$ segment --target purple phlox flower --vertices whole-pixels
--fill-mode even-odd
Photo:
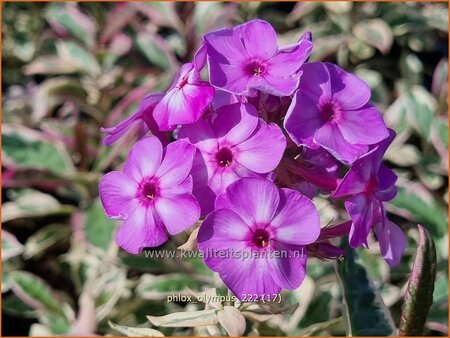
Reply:
[[[265,295],[279,293],[282,288],[291,290],[299,287],[305,277],[307,254],[305,246],[313,242],[318,238],[320,230],[319,214],[311,200],[292,189],[280,189],[273,183],[265,179],[257,178],[243,178],[228,186],[225,192],[217,197],[214,211],[208,215],[200,227],[198,235],[198,245],[207,266],[218,273],[229,289],[240,299],[249,294]]]
[[[163,94],[161,93],[154,93],[146,96],[141,102],[137,111],[126,119],[114,127],[108,128],[101,128],[101,131],[108,134],[103,141],[104,145],[108,146],[114,143],[124,136],[134,125],[138,130],[138,139],[140,139],[150,131],[154,135],[158,137],[165,146],[169,142],[168,138],[166,134],[160,131],[152,115],[155,106],[161,101]]]
[[[164,150],[160,141],[156,137],[152,136],[142,139],[133,146],[125,163],[122,171],[111,171],[102,178],[99,185],[100,198],[107,216],[124,221],[116,235],[116,241],[120,247],[132,254],[137,254],[145,247],[153,247],[161,245],[168,239],[166,232],[173,235],[182,232],[191,226],[199,219],[200,213],[199,204],[192,194],[192,179],[189,175],[196,149],[190,143],[181,140],[169,144]]]
[[[256,109],[252,105],[245,103],[238,103],[230,105],[222,106],[213,114],[209,115],[207,119],[202,119],[194,124],[182,126],[178,138],[185,138],[199,149],[194,160],[192,171],[194,182],[194,193],[202,207],[202,215],[212,211],[215,196],[225,190],[226,186],[242,177],[267,177],[268,173],[275,169],[282,157],[286,144],[286,139],[279,127],[274,124],[268,124],[258,117]]]
[[[289,135],[296,144],[303,145],[316,149],[320,146],[327,150],[340,161],[346,164],[351,163],[368,151],[368,146],[379,142],[388,137],[388,132],[380,113],[376,108],[368,103],[371,95],[370,88],[359,78],[330,63],[314,62],[305,63],[301,69],[303,71],[302,80],[286,116],[284,125]]]
[[[276,168],[277,182],[284,186],[294,188],[310,198],[316,196],[319,192],[326,193],[330,193],[336,189],[339,173],[341,166],[339,162],[324,149],[312,149],[302,146],[299,148],[294,145],[289,147],[279,166]]]
[[[154,110],[153,115],[156,122],[161,130],[166,131],[172,130],[178,125],[191,124],[199,120],[208,108],[214,96],[214,88],[206,81],[202,81],[200,77],[200,70],[203,68],[206,61],[204,44],[202,45],[194,58],[194,62],[184,64],[180,69],[174,81],[160,102]]]
[[[246,102],[242,96],[235,95],[231,93],[221,90],[216,90],[215,93],[213,100],[211,105],[213,110],[216,110],[225,105],[228,105],[240,102]]]
[[[258,90],[278,96],[287,96],[292,94],[298,86],[300,78],[299,70],[303,63],[309,55],[312,48],[312,42],[306,39],[302,39],[297,43],[286,48],[278,49],[276,32],[268,22],[256,19],[235,27],[222,29],[207,34],[203,37],[207,47],[207,57],[209,68],[210,82],[214,86],[238,95],[253,95]]]
[[[383,227],[379,228],[385,232],[392,229],[391,222],[386,221],[383,202],[391,200],[396,196],[397,190],[395,184],[397,177],[394,172],[382,163],[383,155],[395,136],[395,132],[389,129],[389,137],[372,148],[369,152],[353,163],[351,168],[340,183],[333,195],[335,197],[352,196],[345,203],[345,207],[352,220],[352,225],[349,236],[349,242],[351,246],[355,248],[361,245],[367,246],[367,237],[377,218],[382,219]],[[398,231],[393,230],[397,235]],[[387,245],[386,241],[383,245]]]

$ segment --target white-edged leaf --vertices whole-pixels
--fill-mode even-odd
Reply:
[[[71,229],[65,224],[50,224],[40,229],[34,233],[28,238],[26,244],[25,242],[24,258],[27,259],[40,254],[57,243],[59,243],[62,241],[69,241],[71,233]]]
[[[24,247],[16,238],[14,235],[4,230],[1,231],[2,241],[2,246],[1,250],[2,254],[2,261],[4,261],[22,254]]]
[[[393,40],[393,33],[391,29],[388,24],[384,21],[380,19],[373,19],[369,20],[362,21],[356,24],[353,29],[353,33],[357,38],[374,47],[384,54],[388,52],[392,46]]]
[[[149,328],[135,327],[124,326],[116,324],[110,321],[108,321],[109,326],[116,331],[126,336],[133,337],[163,337],[164,335],[160,331],[153,329]]]
[[[193,327],[200,326],[213,325],[218,323],[217,310],[200,310],[202,311],[181,312],[173,313],[168,315],[162,316],[147,316],[148,320],[155,326],[170,327]]]
[[[242,314],[238,309],[232,306],[224,306],[223,310],[218,310],[217,317],[220,324],[225,330],[229,336],[242,336],[245,331],[246,325],[245,317]]]

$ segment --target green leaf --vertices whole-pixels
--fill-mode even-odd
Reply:
[[[2,243],[1,251],[2,253],[2,261],[4,261],[16,256],[21,255],[24,249],[23,245],[18,241],[14,235],[4,230],[1,231]]]
[[[2,223],[15,219],[22,218],[30,218],[57,215],[70,215],[73,210],[73,207],[68,205],[61,205],[58,200],[53,197],[53,196],[29,189],[24,189],[19,192],[18,196],[14,198],[14,201],[7,202],[2,205]]]
[[[337,270],[340,283],[341,283],[344,301],[344,310],[348,324],[348,335],[357,336],[383,336],[396,335],[395,326],[390,314],[373,284],[368,278],[367,274],[363,266],[359,263],[357,254],[349,245],[345,237],[342,245],[346,252],[345,259],[341,262],[337,262]]]
[[[12,290],[16,296],[20,298],[24,303],[33,308],[46,311],[46,312],[64,316],[64,313],[56,295],[49,287],[44,280],[30,273],[23,271],[12,271],[10,274]]]
[[[4,165],[17,168],[30,169],[36,169],[47,170],[53,173],[60,174],[73,171],[73,166],[69,156],[62,145],[60,143],[48,140],[40,133],[22,126],[10,125],[2,125],[2,150]]]
[[[386,54],[390,49],[392,45],[393,41],[393,33],[391,29],[388,24],[384,21],[380,19],[371,19],[362,21],[356,24],[353,29],[353,33],[357,38],[374,47],[384,54]]]
[[[108,323],[111,328],[120,333],[126,335],[124,336],[137,337],[145,336],[158,337],[163,337],[164,335],[159,331],[154,329],[141,327],[134,327],[124,326],[113,323],[109,321]]]
[[[71,233],[71,229],[65,224],[50,224],[40,229],[29,237],[25,243],[24,258],[28,259],[32,257],[38,257],[49,248],[55,245],[60,243],[69,242]]]
[[[115,227],[115,223],[106,217],[104,210],[99,200],[95,200],[92,204],[86,211],[86,218],[83,229],[84,231],[86,240],[93,245],[105,251],[106,251],[110,244],[113,238],[113,234]]]
[[[58,41],[56,45],[58,55],[61,59],[66,60],[71,63],[77,65],[79,69],[83,71],[87,74],[94,76],[98,76],[101,72],[101,68],[94,55],[75,42],[69,41]]]
[[[441,237],[448,231],[447,224],[447,219],[445,211],[437,206],[435,203],[428,203],[419,196],[419,195],[409,191],[402,187],[398,187],[398,192],[394,200],[390,201],[389,204],[392,204],[395,208],[405,209],[412,215],[415,220],[427,226],[430,231],[434,236]]]
[[[153,65],[163,70],[165,70],[177,63],[171,50],[169,45],[160,37],[152,34],[148,32],[143,32],[138,34],[136,41],[137,45],[139,49]]]
[[[399,336],[418,336],[422,335],[424,326],[427,318],[428,312],[433,302],[433,297],[434,283],[436,275],[436,249],[432,238],[428,231],[423,226],[418,225],[420,237],[415,259],[410,277],[408,283],[406,294],[404,300],[399,328]]]
[[[211,325],[217,324],[218,322],[217,314],[218,310],[200,310],[202,311],[178,312],[163,316],[147,316],[148,320],[155,326],[170,327],[191,327]]]
[[[137,288],[136,289],[136,293],[144,299],[167,299],[167,294],[179,293],[188,288],[192,290],[199,290],[201,286],[201,283],[189,277],[189,275],[178,273],[174,273],[172,274],[166,274],[163,276],[155,276],[147,274],[142,275]]]
[[[81,12],[76,5],[72,4],[56,3],[51,3],[46,10],[45,17],[49,22],[53,22],[61,26],[74,36],[83,42],[89,47],[93,47],[95,42],[96,27],[91,18]]]

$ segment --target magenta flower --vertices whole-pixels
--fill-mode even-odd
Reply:
[[[135,126],[138,130],[138,139],[140,139],[146,135],[149,131],[160,139],[164,145],[168,143],[168,139],[165,133],[159,131],[159,129],[152,115],[155,107],[161,100],[164,94],[159,93],[154,93],[146,96],[141,102],[137,111],[126,119],[114,127],[108,128],[101,128],[101,131],[108,134],[103,140],[103,144],[106,146],[113,144],[126,134],[128,130]]]
[[[347,164],[352,162],[368,151],[368,146],[379,142],[388,137],[388,132],[381,115],[375,107],[368,104],[371,94],[370,88],[361,80],[355,76],[346,72],[337,66],[330,63],[313,62],[304,64],[301,70],[303,71],[302,80],[286,116],[284,125],[292,140],[298,145],[305,145],[311,148],[315,149],[321,146],[331,153],[337,159]]]
[[[110,172],[101,179],[99,186],[100,198],[107,215],[111,218],[124,220],[116,235],[116,241],[120,247],[132,254],[137,254],[145,247],[152,247],[160,245],[167,240],[166,229],[169,234],[177,234],[192,226],[200,217],[200,206],[192,194],[192,178],[188,175],[191,169],[195,151],[195,147],[184,141],[177,141],[170,144],[163,150],[162,144],[155,136],[142,139],[133,146],[121,172],[117,171]]]
[[[153,113],[154,118],[161,130],[166,131],[172,130],[178,125],[194,123],[200,119],[207,109],[213,99],[214,93],[214,89],[207,81],[201,81],[199,72],[203,67],[206,61],[203,45],[196,55],[194,62],[185,64],[180,69],[174,82],[155,109]]]
[[[209,66],[210,82],[214,86],[238,95],[252,95],[252,91],[257,90],[279,96],[287,96],[292,94],[298,86],[300,78],[299,70],[302,65],[309,55],[313,44],[307,39],[302,39],[296,44],[278,50],[276,32],[268,22],[256,19],[235,27],[223,29],[206,34],[204,38],[207,48],[207,58]]]
[[[194,193],[202,207],[202,215],[212,211],[215,196],[224,191],[229,184],[242,177],[264,177],[278,165],[286,146],[286,140],[280,128],[274,124],[266,124],[262,119],[258,118],[256,109],[252,105],[245,103],[234,103],[236,104],[221,106],[216,113],[191,125],[186,125],[181,128],[178,138],[185,138],[199,149],[196,155],[192,170],[192,174],[194,181]]]
[[[383,203],[384,201],[388,201],[394,198],[397,192],[395,185],[397,177],[392,170],[385,166],[382,162],[383,155],[389,145],[395,137],[395,132],[390,130],[389,137],[372,148],[369,152],[353,163],[351,168],[339,185],[332,197],[339,197],[353,195],[345,203],[345,207],[352,220],[352,224],[349,236],[349,242],[351,246],[355,248],[361,245],[367,245],[367,237],[374,224],[376,233],[379,234],[380,247],[385,248],[386,255],[399,252],[386,249],[391,246],[392,241],[397,241],[398,249],[402,248],[401,252],[403,252],[405,240],[404,235],[395,224],[386,219]],[[401,254],[400,256],[396,255],[386,259],[389,264],[398,264]]]
[[[198,245],[207,266],[218,273],[229,289],[240,299],[249,294],[265,295],[279,293],[282,288],[295,289],[301,285],[306,273],[306,246],[318,238],[320,231],[320,222],[319,215],[313,203],[309,199],[297,192],[289,189],[279,189],[270,181],[258,178],[243,178],[229,185],[224,193],[218,196],[215,203],[215,211],[208,215],[200,227],[198,235]]]

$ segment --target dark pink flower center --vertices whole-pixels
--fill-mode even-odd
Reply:
[[[216,154],[216,159],[220,167],[226,167],[230,166],[233,160],[233,155],[230,149],[228,148],[221,148]]]
[[[322,117],[324,122],[337,122],[340,118],[341,114],[339,109],[335,103],[331,102],[327,102],[321,105],[321,107]]]
[[[141,194],[145,201],[146,200],[152,200],[156,197],[157,193],[157,188],[155,183],[153,182],[147,182],[143,184],[141,190]]]
[[[368,194],[373,193],[377,191],[378,185],[378,181],[376,177],[371,177],[367,183],[365,189]]]
[[[181,79],[179,81],[177,85],[177,87],[181,89],[182,88],[188,83],[188,77],[186,76]]]
[[[252,241],[257,247],[262,248],[263,248],[269,245],[270,239],[270,235],[268,231],[264,229],[256,229],[253,234]]]
[[[258,61],[253,61],[249,63],[248,63],[246,67],[246,70],[248,74],[252,76],[257,77],[261,76],[265,71],[265,65]]]

